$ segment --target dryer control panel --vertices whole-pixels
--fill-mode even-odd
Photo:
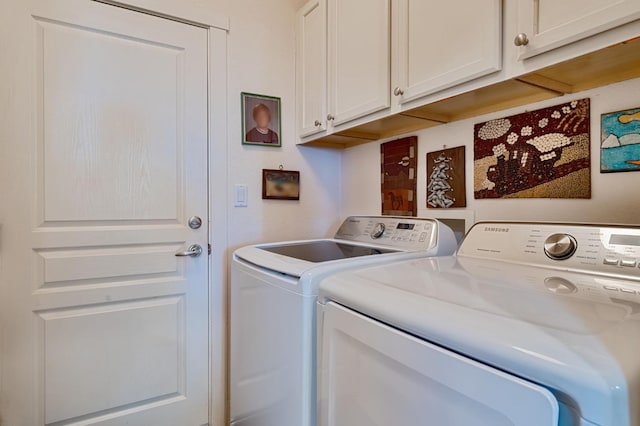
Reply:
[[[458,256],[499,260],[576,271],[635,278],[640,279],[640,227],[606,226],[540,223],[486,222],[479,222],[469,231],[458,251]]]
[[[433,219],[423,218],[378,216],[352,216],[345,220],[335,235],[336,239],[386,246],[403,250],[421,250],[434,248],[438,241],[438,228],[444,225]]]

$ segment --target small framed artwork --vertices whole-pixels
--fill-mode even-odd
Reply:
[[[283,200],[300,200],[300,171],[295,171],[263,169],[262,199]]]
[[[273,147],[281,147],[281,99],[276,97],[242,92],[241,95],[242,117],[242,132],[243,138],[242,143],[246,145],[253,145]]]
[[[412,136],[381,144],[381,202],[383,215],[404,216],[417,216],[417,204],[415,195],[417,190],[416,172],[417,168],[417,146],[418,140],[416,136]]]
[[[601,119],[601,173],[625,172],[630,171],[640,171],[640,108],[602,114]]]
[[[459,208],[466,207],[465,151],[465,146],[446,149],[427,153],[427,208]]]

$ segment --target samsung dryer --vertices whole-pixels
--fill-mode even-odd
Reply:
[[[408,260],[342,272],[321,281],[318,301],[319,405],[319,426],[445,425],[450,426],[488,425],[495,426],[640,426],[640,228],[627,227],[521,223],[478,223],[472,228],[458,250],[457,256]]]

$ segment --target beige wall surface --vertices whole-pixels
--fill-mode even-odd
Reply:
[[[640,224],[640,198],[636,196],[640,183],[640,172],[603,174],[599,173],[600,119],[601,114],[640,106],[640,101],[636,95],[640,89],[640,78],[621,83],[513,109],[428,129],[415,133],[419,136],[418,199],[418,214],[422,216],[449,217],[459,217],[471,220],[569,221],[578,222]],[[591,162],[592,200],[528,199],[474,200],[473,195],[473,125],[477,123],[547,106],[558,104],[587,97],[591,98]],[[426,152],[442,149],[443,145],[450,147],[466,145],[466,170],[467,208],[445,211],[426,208]],[[374,213],[379,211],[379,143],[373,143],[348,149],[344,153],[343,168],[342,216],[364,211]]]
[[[228,134],[229,188],[229,244],[231,248],[258,242],[323,237],[336,227],[339,219],[341,152],[296,146],[295,105],[295,12],[304,3],[300,0],[259,1],[255,0],[212,0],[214,7],[230,19],[228,41]],[[282,97],[282,148],[242,146],[240,93],[244,92]],[[288,170],[299,170],[301,174],[301,201],[261,200],[261,172],[263,168],[276,169],[281,165]],[[233,188],[236,183],[249,185],[248,208],[234,207]]]

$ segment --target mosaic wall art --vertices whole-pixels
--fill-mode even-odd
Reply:
[[[427,154],[427,208],[451,208],[466,207],[465,159],[465,146],[454,148],[444,149]]]
[[[398,216],[417,216],[417,204],[415,198],[417,187],[416,173],[417,167],[417,137],[409,137],[381,144],[381,182],[382,214]]]
[[[611,113],[603,114],[601,118],[601,131],[602,135],[601,148],[601,172],[606,173],[612,172],[635,171],[640,170],[640,108]]]
[[[476,199],[493,198],[591,198],[590,169],[590,99],[581,99],[564,104],[477,124],[474,129],[474,194]]]

